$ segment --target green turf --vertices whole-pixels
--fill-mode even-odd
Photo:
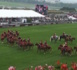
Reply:
[[[4,1],[0,1],[0,6],[9,7],[23,7],[33,9],[35,9],[35,5],[37,4],[28,3],[24,3],[16,2],[10,2]],[[53,9],[60,9],[60,7],[49,6],[48,5],[49,9],[55,10]]]
[[[23,3],[21,3],[17,2],[19,3],[15,2],[5,2],[7,1],[4,2],[0,1],[0,6],[9,7],[24,7],[28,8],[33,9],[35,8],[35,4]]]
[[[73,62],[77,62],[77,54],[74,53],[74,51],[72,56],[61,56],[60,51],[57,49],[59,45],[64,43],[64,40],[60,41],[62,42],[58,41],[57,43],[51,42],[49,40],[50,36],[54,34],[55,32],[57,35],[61,35],[64,32],[68,33],[66,34],[71,34],[72,36],[76,38],[76,40],[71,43],[69,41],[69,46],[74,47],[76,45],[77,45],[77,26],[76,22],[75,24],[64,24],[48,25],[34,26],[24,27],[8,28],[0,28],[0,35],[3,32],[8,30],[9,29],[15,31],[15,30],[19,31],[21,37],[27,39],[29,36],[31,40],[32,43],[33,41],[34,45],[36,42],[40,42],[40,40],[43,40],[44,43],[46,39],[48,43],[51,47],[52,45],[52,49],[53,49],[51,53],[49,52],[48,51],[45,55],[43,52],[39,53],[37,53],[37,49],[35,45],[34,47],[32,50],[26,51],[27,50],[23,51],[21,50],[23,49],[18,49],[18,46],[16,44],[12,47],[6,43],[6,40],[3,42],[5,42],[3,45],[0,40],[0,70],[7,70],[9,66],[14,65],[12,66],[16,66],[16,70],[23,70],[27,67],[30,67],[31,65],[35,67],[35,66],[40,65],[42,65],[47,64],[52,65],[50,64],[55,65],[55,63],[58,59],[59,60],[62,62],[67,63],[70,67],[70,63]]]

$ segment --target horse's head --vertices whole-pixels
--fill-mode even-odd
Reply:
[[[74,46],[74,50],[75,48],[76,50],[77,46]]]
[[[37,43],[34,45],[38,46],[40,44]]]
[[[71,38],[74,40],[75,40],[75,37]]]
[[[64,45],[60,45],[58,48],[58,50],[61,50],[63,46]]]

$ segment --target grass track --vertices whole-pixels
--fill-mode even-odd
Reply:
[[[62,56],[60,55],[60,51],[57,50],[57,49],[59,45],[64,43],[63,39],[61,42],[59,41],[56,43],[52,42],[52,44],[49,40],[50,36],[54,34],[55,33],[58,35],[60,35],[64,32],[68,33],[66,34],[71,34],[72,36],[76,38],[76,40],[71,43],[69,41],[69,46],[73,47],[73,46],[77,45],[77,32],[76,34],[77,30],[77,24],[60,24],[56,25],[48,25],[34,26],[24,27],[8,28],[0,28],[0,34],[3,32],[8,30],[9,29],[15,31],[15,30],[19,31],[20,35],[22,38],[26,38],[26,40],[29,36],[31,40],[34,44],[37,42],[40,42],[40,40],[44,40],[43,41],[47,40],[48,44],[52,46],[53,50],[52,49],[52,53],[47,52],[45,55],[42,53],[37,53],[37,50],[35,45],[34,47],[32,50],[27,51],[23,51],[19,49],[18,48],[16,44],[15,43],[14,47],[12,47],[6,43],[6,40],[3,42],[5,42],[3,45],[0,40],[0,70],[7,70],[8,67],[12,65],[15,66],[16,66],[16,70],[23,70],[27,67],[30,67],[32,64],[34,67],[38,65],[42,65],[46,64],[46,63],[50,65],[50,64],[55,65],[55,63],[57,60],[61,60],[59,61],[66,63],[67,61],[67,63],[70,67],[70,63],[74,61],[75,62],[77,62],[77,54],[73,53],[73,55],[71,56]]]

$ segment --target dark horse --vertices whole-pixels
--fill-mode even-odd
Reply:
[[[68,37],[68,35],[61,35],[60,38],[60,42],[61,40],[62,39],[66,39],[64,38]]]

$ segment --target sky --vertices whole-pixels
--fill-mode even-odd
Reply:
[[[68,3],[77,3],[77,0],[60,0],[61,2]]]

